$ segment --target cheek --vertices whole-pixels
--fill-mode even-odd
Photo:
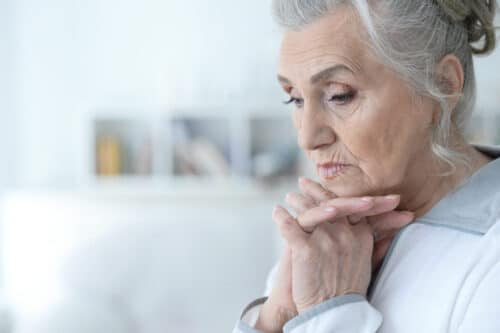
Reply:
[[[395,187],[403,181],[415,146],[422,144],[416,141],[418,130],[416,126],[418,120],[408,116],[408,112],[414,112],[413,110],[403,109],[394,105],[392,109],[390,105],[386,108],[374,108],[362,110],[346,129],[346,133],[343,140],[347,148],[358,161],[358,165],[368,179],[373,188],[382,188]]]

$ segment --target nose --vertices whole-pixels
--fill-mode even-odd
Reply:
[[[298,141],[302,149],[312,151],[310,150],[315,150],[332,145],[336,140],[336,135],[334,130],[331,126],[331,122],[326,119],[327,115],[324,110],[304,107],[303,111],[299,117],[299,124]]]

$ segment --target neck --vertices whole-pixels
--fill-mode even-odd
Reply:
[[[450,169],[449,165],[441,161],[436,161],[436,157],[430,151],[425,158],[420,160],[422,163],[415,164],[401,193],[401,203],[398,209],[414,212],[416,219],[424,215],[447,194],[452,191],[481,167],[488,163],[491,159],[478,151],[473,147],[465,142],[458,134],[453,141],[452,147],[463,154],[468,158],[469,165],[457,165],[455,172],[442,176]]]

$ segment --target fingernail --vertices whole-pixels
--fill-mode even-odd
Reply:
[[[365,202],[370,202],[370,203],[374,201],[374,198],[372,197],[364,197],[360,199]]]
[[[384,199],[389,200],[396,200],[400,198],[400,195],[389,195],[384,197],[386,198]]]
[[[324,210],[324,211],[329,213],[334,212],[337,210],[335,209],[337,208],[333,207],[329,206],[331,207],[326,207]]]

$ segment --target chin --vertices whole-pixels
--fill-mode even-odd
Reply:
[[[331,192],[332,192],[339,197],[357,197],[370,195],[370,191],[365,188],[362,184],[356,184],[345,181],[322,179],[321,182],[324,187]]]

